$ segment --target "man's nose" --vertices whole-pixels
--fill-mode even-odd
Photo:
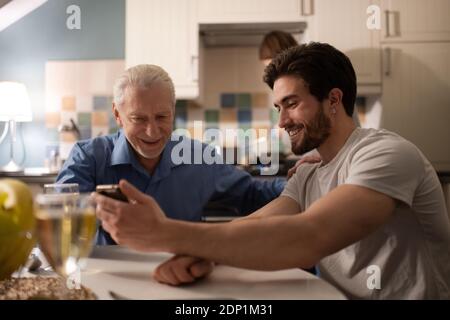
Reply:
[[[159,136],[160,131],[159,128],[158,123],[156,119],[153,118],[149,120],[146,127],[146,132],[147,136],[151,137],[155,137]]]
[[[289,116],[287,111],[283,109],[280,109],[279,115],[279,119],[278,124],[280,128],[285,128],[287,124],[288,124],[290,120],[289,121]]]

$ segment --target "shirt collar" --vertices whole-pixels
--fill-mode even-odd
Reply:
[[[128,142],[122,130],[118,131],[118,137],[114,145],[111,157],[111,164],[112,166],[124,164],[129,164],[138,170],[143,172],[148,175],[149,174],[138,161],[133,151],[131,146]],[[152,178],[152,182],[155,182],[169,176],[172,168],[179,165],[173,162],[171,158],[172,149],[179,141],[173,141],[170,138],[164,147],[161,158],[155,170]]]
[[[111,165],[130,164],[134,164],[134,162],[138,160],[135,158],[130,146],[129,147],[128,142],[125,136],[122,131],[121,129],[117,134],[118,136],[114,144],[114,146],[111,157]]]

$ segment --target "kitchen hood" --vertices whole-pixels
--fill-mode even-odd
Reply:
[[[265,34],[275,30],[285,31],[291,34],[298,39],[305,30],[307,26],[306,22],[283,22],[281,23],[240,23],[218,24],[200,24],[200,36],[205,47],[231,47],[254,46],[259,46]]]

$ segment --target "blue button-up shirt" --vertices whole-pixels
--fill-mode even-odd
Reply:
[[[281,179],[275,179],[271,181],[262,181],[254,179],[247,173],[231,165],[221,164],[175,164],[171,157],[172,150],[178,141],[168,141],[163,151],[162,156],[152,175],[139,163],[133,150],[122,131],[115,134],[82,141],[76,143],[57,178],[57,183],[79,183],[80,192],[87,192],[94,191],[96,186],[102,184],[116,184],[122,179],[126,179],[141,191],[153,197],[158,203],[167,216],[174,219],[193,221],[200,221],[203,209],[209,201],[215,201],[235,207],[243,215],[250,213],[265,205],[280,194],[284,187],[285,181]],[[97,244],[110,244],[114,243],[107,233],[100,228],[97,237]],[[199,148],[205,149],[205,145],[193,140],[189,140],[192,150],[192,154]]]

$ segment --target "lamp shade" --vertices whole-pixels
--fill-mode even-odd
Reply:
[[[32,115],[30,101],[25,85],[20,83],[14,82],[4,81],[0,83],[0,121],[8,121],[13,120],[17,122],[27,122],[32,120]]]

